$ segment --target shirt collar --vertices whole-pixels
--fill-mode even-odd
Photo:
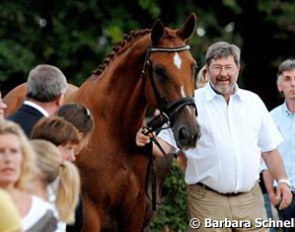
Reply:
[[[46,117],[49,117],[49,113],[42,107],[33,102],[29,101],[30,100],[25,100],[24,103],[26,105],[28,105],[34,108],[40,112]]]
[[[207,88],[206,91],[206,101],[210,101],[217,97],[220,97],[221,95],[215,92],[213,88],[212,87],[210,82],[208,82],[206,86],[203,88]],[[236,97],[241,100],[241,93],[240,89],[236,83],[235,86],[235,93],[230,96],[232,97]]]
[[[288,116],[292,116],[295,115],[291,112],[289,110],[287,106],[286,101],[283,103],[283,113]]]

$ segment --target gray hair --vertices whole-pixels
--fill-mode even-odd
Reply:
[[[67,86],[67,82],[66,78],[59,68],[54,66],[45,64],[41,64],[32,69],[29,74],[27,82],[27,97],[35,100],[41,102],[49,102],[54,100],[60,95],[65,93]]]
[[[279,82],[279,80],[281,75],[284,71],[291,70],[295,69],[295,60],[293,59],[288,59],[284,61],[283,61],[280,65],[278,69],[278,71],[277,76]]]
[[[219,42],[213,43],[208,49],[205,57],[207,65],[209,65],[213,59],[217,59],[230,56],[233,56],[234,58],[235,63],[239,66],[240,66],[240,55],[241,51],[240,50],[237,46],[233,44],[229,44],[228,42],[220,41]]]

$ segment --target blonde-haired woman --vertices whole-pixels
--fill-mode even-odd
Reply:
[[[27,138],[21,128],[16,123],[5,120],[0,120],[0,188],[6,190],[12,198],[17,208],[22,219],[22,231],[47,232],[55,231],[56,225],[56,220],[47,203],[40,199],[28,193],[32,176],[36,172],[35,159],[35,154]]]
[[[65,231],[65,223],[74,223],[74,219],[75,211],[78,201],[80,192],[80,178],[78,170],[74,164],[69,161],[64,160],[60,152],[56,146],[50,142],[43,140],[32,140],[31,143],[34,149],[37,154],[37,158],[36,162],[38,169],[38,173],[35,184],[34,191],[35,194],[45,200],[51,203],[56,210],[58,219],[61,221],[58,226],[58,231]],[[54,183],[55,185],[55,193],[50,193],[50,189],[52,192],[52,186],[49,186]],[[56,194],[56,200],[51,198]]]
[[[195,89],[201,88],[205,86],[209,81],[209,77],[207,73],[206,65],[204,65],[199,71],[197,74],[195,81]]]

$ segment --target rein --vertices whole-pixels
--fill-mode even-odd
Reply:
[[[143,127],[143,133],[147,135],[155,131],[159,131],[162,127],[164,123],[170,123],[170,127],[172,125],[175,114],[185,106],[190,105],[194,107],[197,116],[197,111],[195,103],[193,97],[187,97],[181,98],[173,102],[168,103],[164,97],[162,97],[156,85],[155,80],[153,74],[152,66],[152,62],[150,58],[151,53],[156,52],[165,52],[169,53],[186,51],[190,49],[190,45],[184,45],[186,46],[171,48],[167,48],[161,47],[157,48],[153,47],[149,47],[146,53],[142,71],[141,72],[141,78],[145,81],[145,75],[147,68],[150,74],[149,77],[150,81],[154,95],[159,107],[160,114],[147,123],[147,127]],[[149,177],[151,178],[152,204],[152,208],[155,212],[157,203],[156,196],[156,177],[154,159],[152,155],[149,158],[148,168],[147,169],[146,190],[146,194],[149,199],[148,190],[148,185]],[[151,139],[158,147],[168,162],[172,171],[175,170],[169,159],[168,156],[160,144],[155,136],[152,136]]]
[[[150,145],[152,142],[157,145],[157,146],[165,158],[169,165],[172,174],[176,172],[175,168],[171,163],[171,162],[168,157],[168,155],[163,148],[157,139],[153,132],[158,131],[161,129],[163,124],[167,122],[169,120],[166,114],[159,114],[159,115],[155,117],[148,123],[147,122],[147,127],[143,127],[143,131],[142,132],[146,135],[151,134],[151,141]],[[149,157],[149,161],[147,169],[147,178],[145,182],[145,184],[146,194],[149,200],[151,200],[152,204],[152,211],[156,211],[157,202],[156,187],[157,189],[156,180],[156,173],[153,154],[152,156],[152,153]],[[149,177],[151,180],[151,186],[152,196],[151,199],[148,193],[148,185]]]

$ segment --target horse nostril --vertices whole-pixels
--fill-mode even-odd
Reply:
[[[200,139],[201,135],[201,133],[199,131],[195,136],[194,140],[196,141]]]
[[[179,139],[182,141],[187,141],[189,139],[189,135],[188,130],[184,127],[183,127],[179,129]]]
[[[194,133],[188,128],[184,126],[182,127],[180,127],[178,131],[178,141],[180,146],[187,149],[187,148],[191,148],[196,146],[197,141],[200,137],[200,131],[198,130]]]
[[[199,139],[201,135],[202,134],[198,133],[194,135],[192,139],[192,143],[193,141],[196,145],[196,143]]]

